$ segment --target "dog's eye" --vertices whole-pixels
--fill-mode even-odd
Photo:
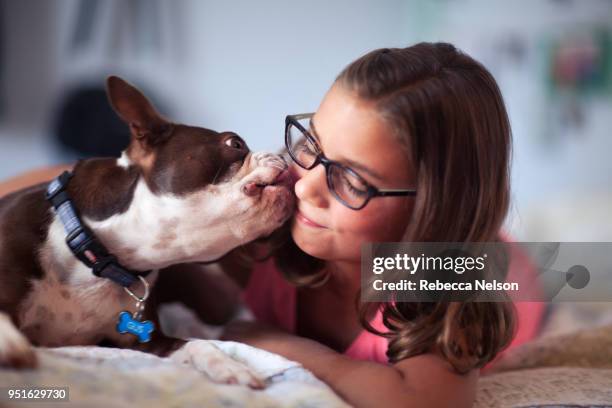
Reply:
[[[245,144],[240,138],[236,137],[231,137],[227,139],[226,138],[225,144],[230,147],[238,149],[243,149],[245,148]]]

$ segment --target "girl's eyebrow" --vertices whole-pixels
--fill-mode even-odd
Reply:
[[[361,171],[370,175],[375,178],[379,180],[383,180],[383,177],[378,174],[370,169],[361,164],[346,158],[340,161],[346,163],[350,167]],[[311,117],[309,121],[309,125],[312,135],[316,140],[319,146],[319,150],[321,145],[320,139],[318,135],[313,121],[313,117]]]

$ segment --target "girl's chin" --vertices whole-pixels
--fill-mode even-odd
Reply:
[[[305,231],[303,227],[297,225],[294,220],[291,231],[293,240],[302,251],[314,257],[322,259],[327,259],[329,254],[327,252],[332,248],[329,241],[319,234],[314,234],[309,231]]]
[[[336,261],[341,260],[359,263],[361,258],[360,245],[356,244],[352,246],[353,250],[342,242],[327,234],[310,234],[306,233],[300,228],[293,225],[292,230],[292,236],[293,240],[300,250],[313,257],[326,261]],[[338,242],[338,245],[334,245],[334,242]]]

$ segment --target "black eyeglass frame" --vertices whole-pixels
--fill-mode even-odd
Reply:
[[[333,160],[328,159],[322,152],[316,140],[299,122],[299,120],[307,119],[312,117],[315,113],[303,113],[301,114],[287,115],[285,119],[285,145],[289,155],[295,163],[306,170],[311,170],[319,164],[323,165],[325,169],[327,185],[329,190],[337,200],[347,207],[354,210],[359,210],[365,207],[372,198],[376,197],[399,196],[415,196],[418,192],[414,189],[379,189],[368,182],[358,173],[351,168]],[[331,178],[331,171],[329,170],[332,165],[350,173],[366,186],[366,191],[367,195],[362,205],[357,207],[352,206],[339,196],[334,187]],[[312,144],[318,148],[314,162],[308,167],[304,166],[293,154],[289,139],[289,131],[290,125],[296,126]]]

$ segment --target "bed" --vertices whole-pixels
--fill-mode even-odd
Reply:
[[[39,348],[41,367],[35,371],[20,371],[0,369],[0,387],[52,386],[69,387],[69,402],[47,403],[0,400],[0,406],[13,407],[67,406],[74,407],[130,407],[134,406],[161,407],[341,407],[347,406],[331,389],[298,364],[278,356],[240,343],[211,340],[214,345],[230,356],[248,365],[266,380],[267,386],[264,390],[253,390],[245,386],[216,384],[190,366],[136,351],[94,347]],[[576,313],[576,308],[588,306],[566,306],[576,316],[558,317],[564,312],[557,310],[557,325],[566,329],[560,331],[549,328],[541,338],[517,348],[498,364],[495,372],[481,376],[475,406],[479,408],[488,407],[521,407],[552,406],[557,407],[612,406],[612,326],[610,305],[597,305],[601,310],[596,313]],[[177,324],[174,329],[182,329],[187,334],[197,333],[200,328],[197,323],[183,320],[183,324]],[[572,326],[569,321],[587,322],[590,315],[591,322],[582,326]],[[181,319],[188,319],[190,315],[186,312]],[[593,315],[599,316],[597,321],[593,321]]]

